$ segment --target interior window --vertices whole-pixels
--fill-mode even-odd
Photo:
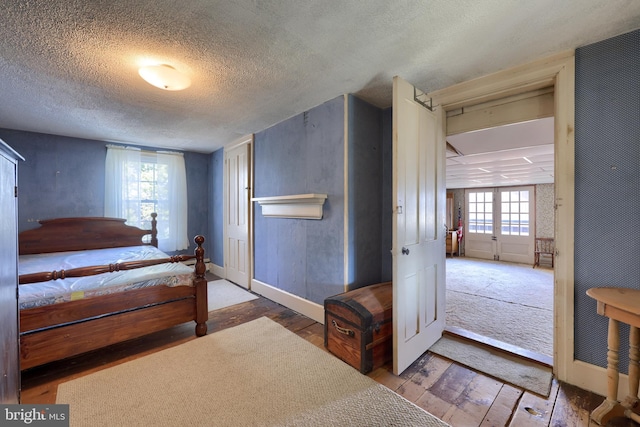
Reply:
[[[469,192],[468,197],[469,227],[468,225],[469,233],[484,234],[493,234],[493,192]]]
[[[528,236],[530,231],[529,205],[530,199],[530,195],[527,189],[522,191],[501,191],[501,235],[507,235]]]

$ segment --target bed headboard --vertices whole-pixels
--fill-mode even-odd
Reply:
[[[82,217],[39,220],[40,227],[31,230],[27,230],[19,234],[19,253],[23,255],[30,254],[85,250],[149,244],[142,241],[143,236],[151,234],[151,244],[157,247],[157,214],[152,213],[152,229],[146,230],[124,224],[126,219],[99,217]]]

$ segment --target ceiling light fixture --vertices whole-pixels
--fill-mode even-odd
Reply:
[[[139,70],[139,75],[150,84],[163,90],[176,91],[188,88],[191,84],[190,78],[180,72],[170,65],[164,64],[157,65],[142,66]]]

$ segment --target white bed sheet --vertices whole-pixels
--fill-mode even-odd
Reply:
[[[179,262],[168,263],[131,270],[109,273],[77,278],[68,278],[23,285],[19,285],[19,308],[24,309],[101,295],[163,284],[170,286],[192,286],[193,268]],[[167,254],[150,245],[102,249],[83,251],[61,252],[47,254],[21,255],[19,259],[19,275],[41,272],[50,272],[82,267],[120,263],[130,261],[169,258]]]

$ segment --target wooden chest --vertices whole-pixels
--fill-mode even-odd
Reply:
[[[324,303],[325,313],[325,346],[330,352],[362,373],[367,373],[381,366],[392,359],[392,287],[391,282],[387,282],[368,286],[327,298]]]

